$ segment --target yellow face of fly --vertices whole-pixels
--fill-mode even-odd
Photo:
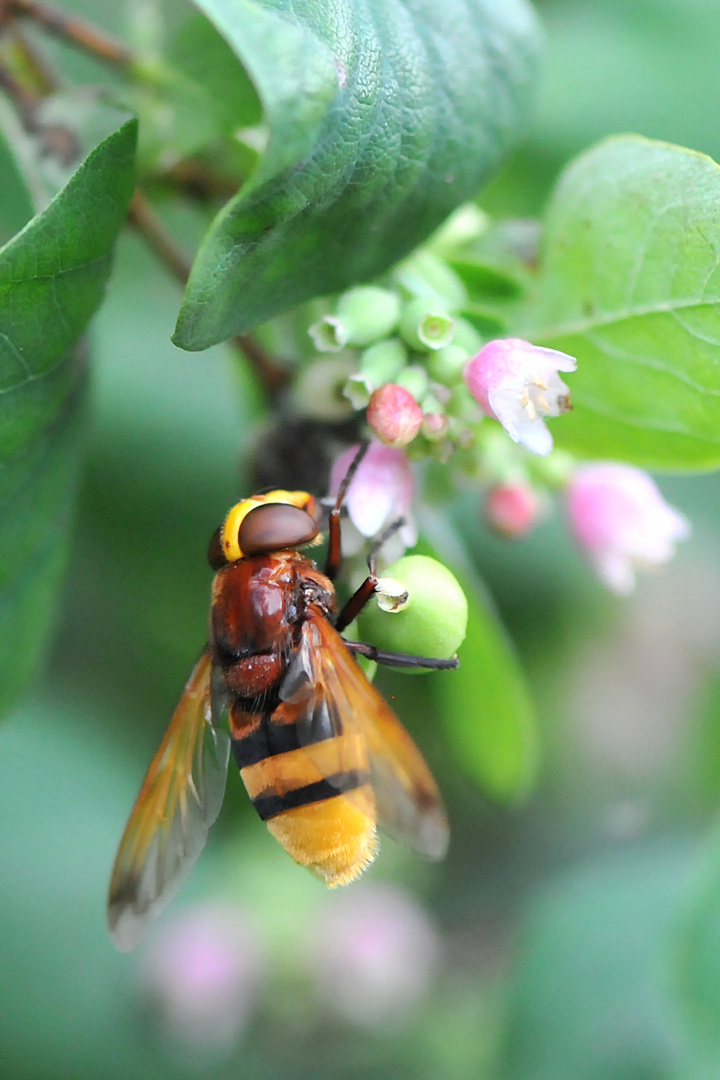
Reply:
[[[224,557],[229,562],[234,562],[245,557],[239,543],[239,533],[242,522],[250,511],[261,505],[269,503],[285,503],[306,511],[312,517],[316,517],[316,506],[314,497],[304,491],[290,491],[279,489],[260,495],[255,495],[236,504],[230,510],[220,531],[220,541]]]

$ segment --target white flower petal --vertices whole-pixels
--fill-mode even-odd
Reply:
[[[545,347],[534,346],[532,360],[529,364],[539,376],[545,375],[545,381],[558,371],[571,372],[577,370],[577,360],[568,354]]]
[[[358,478],[352,483],[347,499],[348,512],[354,525],[365,537],[372,537],[378,534],[391,514],[393,503],[393,493],[390,488],[374,484],[370,485],[361,482],[362,478]]]

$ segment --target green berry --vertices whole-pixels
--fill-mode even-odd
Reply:
[[[386,651],[445,659],[453,656],[464,639],[467,626],[467,600],[456,578],[445,566],[430,557],[409,554],[390,566],[383,575],[401,582],[408,591],[408,602],[402,609],[394,612],[380,610],[376,600],[372,600],[358,618],[358,628],[361,639]],[[399,669],[413,672],[418,669]]]

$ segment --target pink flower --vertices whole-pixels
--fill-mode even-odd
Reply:
[[[409,463],[404,451],[372,441],[359,466],[346,497],[346,504],[351,522],[364,538],[377,536],[385,526],[401,517],[407,522],[398,533],[404,549],[417,543],[417,531],[411,512],[413,481]],[[342,454],[335,462],[331,474],[330,494],[336,497],[342,481],[359,448],[355,446]],[[344,535],[344,546],[350,551],[351,545],[346,545]],[[394,561],[385,553],[389,561]]]
[[[676,542],[690,536],[690,525],[685,517],[665,502],[655,482],[642,470],[624,464],[600,463],[580,467],[570,482],[567,492],[567,504],[571,528],[599,577],[608,588],[620,594],[630,593],[635,585],[635,569],[653,567],[667,562],[673,556]]]
[[[353,1023],[372,1026],[402,1018],[414,1009],[428,993],[437,967],[440,949],[439,935],[425,912],[407,892],[391,885],[365,884],[342,894],[336,894],[322,912],[310,944],[307,960],[313,969],[318,990],[330,1008]]]
[[[485,506],[485,512],[488,524],[493,531],[504,537],[511,539],[518,539],[528,534],[536,523],[539,511],[539,499],[534,489],[527,484],[518,482],[497,484],[488,493]]]
[[[231,905],[209,903],[191,907],[167,918],[155,934],[144,959],[142,975],[146,992],[151,996],[167,1032],[184,1043],[186,1047],[231,1047],[246,1024],[258,993],[263,964],[256,938],[243,913]]]
[[[546,455],[553,449],[553,439],[545,423],[545,417],[559,416],[571,408],[569,389],[558,376],[558,371],[569,372],[576,370],[577,362],[573,357],[556,350],[535,346],[521,339],[508,338],[491,341],[467,364],[464,373],[465,382],[470,392],[487,416],[500,422],[513,440],[537,455]]]
[[[423,412],[411,393],[403,387],[392,383],[387,383],[374,391],[371,395],[366,414],[367,422],[381,441],[390,446],[399,448],[409,444],[418,434],[423,422]]]

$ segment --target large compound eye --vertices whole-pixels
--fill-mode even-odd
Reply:
[[[254,508],[247,513],[240,526],[238,539],[240,548],[244,556],[250,556],[297,547],[309,543],[317,537],[319,531],[317,523],[312,516],[305,511],[293,505],[280,503],[267,503]]]

